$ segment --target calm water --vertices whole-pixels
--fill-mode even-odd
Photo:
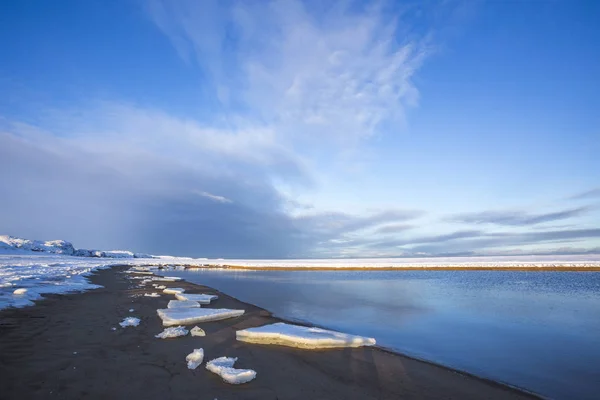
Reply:
[[[405,353],[524,388],[549,397],[564,399],[600,399],[600,272],[428,271],[376,271],[368,272],[346,271],[243,271],[191,270],[168,273],[198,283],[208,285],[240,299],[265,308],[284,318],[306,321],[351,333],[375,337],[380,345]]]

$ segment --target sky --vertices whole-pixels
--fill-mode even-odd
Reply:
[[[330,1],[258,1],[67,0],[59,2],[25,0],[0,4],[0,233],[35,239],[67,239],[80,248],[118,249],[183,256],[237,258],[299,258],[600,253],[600,27],[600,3],[593,1]]]

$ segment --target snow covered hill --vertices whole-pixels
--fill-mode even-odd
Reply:
[[[36,252],[66,255],[82,257],[115,258],[153,258],[152,255],[141,253],[134,253],[130,251],[116,250],[108,251],[79,249],[75,249],[72,243],[62,240],[57,240],[45,241],[25,239],[7,235],[0,235],[0,254],[26,254]]]

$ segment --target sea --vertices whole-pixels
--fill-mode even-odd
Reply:
[[[169,271],[168,275],[181,277],[191,282],[209,286],[242,300],[262,307],[285,319],[310,323],[322,327],[375,338],[380,346],[417,358],[426,360],[500,382],[555,399],[600,399],[600,272],[506,271],[423,270],[407,271],[272,271],[208,269],[189,269],[184,271]]]

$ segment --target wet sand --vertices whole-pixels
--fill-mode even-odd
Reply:
[[[510,388],[448,369],[376,348],[309,350],[246,343],[235,341],[235,331],[281,321],[262,309],[242,302],[210,288],[185,282],[156,282],[169,287],[182,287],[189,293],[219,294],[219,299],[204,307],[245,309],[246,313],[241,317],[221,321],[197,324],[206,331],[206,337],[182,337],[164,340],[153,337],[164,329],[155,309],[162,308],[175,296],[163,294],[158,298],[143,297],[143,293],[157,291],[150,285],[139,289],[139,281],[128,280],[123,267],[97,272],[89,279],[105,288],[74,295],[50,295],[30,308],[0,310],[0,399],[58,398],[63,399],[168,399],[172,398],[225,399],[471,399],[529,399],[534,397]],[[240,357],[235,367],[256,369],[257,379],[242,385],[229,385],[204,368],[207,361],[221,356]],[[205,362],[195,370],[187,369],[185,358],[193,349],[204,348]],[[128,315],[142,319],[138,327],[121,328],[118,324]]]

